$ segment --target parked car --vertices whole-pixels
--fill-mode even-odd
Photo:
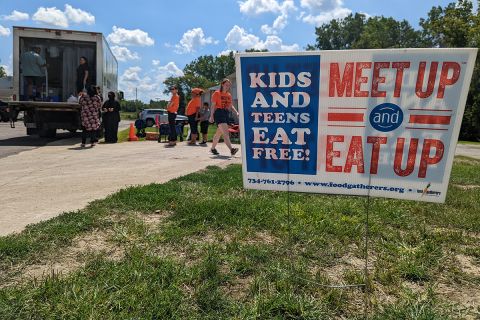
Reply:
[[[156,120],[156,116],[159,115],[159,122],[162,123],[168,123],[168,117],[167,110],[163,109],[145,109],[140,113],[139,117],[140,119],[145,121],[147,127],[151,127],[155,125]],[[177,114],[176,119],[176,123],[179,124],[181,123],[186,124],[188,123],[188,119],[186,116]]]

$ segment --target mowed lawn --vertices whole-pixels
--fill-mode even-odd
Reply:
[[[235,165],[224,168],[213,167],[169,182],[125,189],[103,200],[95,201],[83,210],[67,213],[48,221],[30,226],[20,234],[0,238],[0,319],[363,319],[365,288],[337,289],[327,285],[367,283],[369,292],[369,318],[374,319],[478,319],[480,313],[480,161],[462,157],[456,157],[446,204],[436,204],[376,198],[371,200],[369,278],[364,280],[364,244],[365,198],[341,196],[255,191],[242,189],[241,166]]]

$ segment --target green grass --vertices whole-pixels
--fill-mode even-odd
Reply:
[[[8,287],[0,287],[0,319],[88,318],[119,319],[328,319],[338,318],[362,319],[364,292],[361,288],[344,290],[322,286],[341,283],[354,284],[365,282],[363,271],[363,231],[365,198],[340,196],[273,192],[242,189],[241,166],[233,165],[223,169],[215,167],[161,184],[127,188],[102,200],[95,201],[83,210],[67,213],[45,222],[30,226],[22,233],[0,238],[0,282],[15,279]],[[480,161],[459,156],[455,162],[446,204],[435,204],[377,198],[372,200],[370,220],[370,260],[373,266],[367,280],[371,295],[370,316],[374,319],[457,319],[480,316],[479,306],[467,308],[463,300],[479,292],[480,276],[462,267],[458,257],[467,257],[478,270],[480,262],[480,188],[464,189],[460,186],[480,185]],[[22,279],[21,275],[28,266],[61,260],[78,239],[93,234],[103,234],[108,245],[124,253],[120,258],[113,259],[107,251],[87,252],[78,257],[84,263],[67,274],[56,274],[34,280]],[[456,298],[445,295],[445,288],[458,293]]]
[[[458,144],[469,145],[473,145],[480,146],[480,142],[478,141],[464,141],[460,140],[459,139]]]
[[[138,113],[136,112],[131,112],[121,111],[120,114],[121,120],[136,120],[138,117]]]

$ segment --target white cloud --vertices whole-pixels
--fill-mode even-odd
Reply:
[[[276,0],[247,0],[239,3],[241,12],[248,15],[258,15],[264,13],[272,13],[279,14],[276,18],[271,26],[265,24],[261,26],[261,31],[268,35],[276,34],[280,31],[284,29],[288,23],[289,13],[297,10],[293,0],[286,0],[280,3]]]
[[[95,17],[90,13],[80,9],[75,8],[66,3],[64,12],[60,10],[55,7],[51,7],[47,8],[43,7],[39,7],[32,17],[32,19],[38,23],[41,23],[57,27],[66,28],[68,27],[70,23],[77,24],[86,24],[90,25],[95,23]]]
[[[144,74],[142,74],[142,69],[138,66],[127,68],[120,77],[120,81],[119,85],[120,89],[124,91],[127,98],[135,98],[135,90],[137,90],[139,99],[145,101],[154,100],[158,98],[167,99],[167,98],[163,93],[164,87],[163,83],[165,79],[171,76],[182,76],[184,75],[182,70],[178,68],[174,62],[170,62],[163,66],[158,63],[155,68]],[[153,61],[158,62],[158,60],[153,60]]]
[[[108,35],[107,38],[111,43],[115,45],[138,46],[151,46],[155,43],[153,39],[149,37],[148,33],[142,30],[138,29],[130,30],[115,26],[112,27],[113,32]]]
[[[152,60],[152,65],[157,66],[161,63],[160,62],[159,60],[154,60],[156,59]]]
[[[333,19],[343,18],[352,12],[350,9],[344,7],[343,0],[326,0],[322,1],[314,0],[301,0],[300,4],[302,8],[308,9],[308,12],[302,12],[301,19],[305,22],[318,26],[324,23],[328,22]]]
[[[273,13],[283,13],[289,10],[294,10],[295,6],[293,0],[284,0],[281,4],[276,0],[247,0],[245,1],[240,1],[239,4],[240,8],[240,12],[249,15],[257,15],[268,12]]]
[[[95,17],[90,13],[80,9],[74,8],[71,5],[67,4],[65,6],[65,11],[64,11],[66,16],[69,20],[70,21],[76,24],[80,24],[84,23],[88,25],[91,25],[95,23]]]
[[[140,59],[140,58],[137,52],[133,52],[128,49],[129,48],[118,46],[112,46],[111,48],[114,55],[117,59],[119,61],[137,60]]]
[[[266,34],[268,35],[272,34],[276,34],[280,31],[284,29],[288,23],[288,14],[284,13],[283,13],[277,17],[274,21],[271,27],[266,24],[262,25],[261,27],[261,31]]]
[[[216,44],[219,42],[211,37],[205,37],[204,33],[202,28],[194,28],[189,30],[183,34],[182,38],[179,43],[175,45],[175,52],[180,53],[190,53],[195,52],[199,48],[205,46],[205,45],[214,43]]]
[[[228,33],[225,39],[227,46],[230,50],[236,50],[241,51],[253,48],[253,49],[262,50],[266,49],[270,51],[299,51],[299,44],[288,45],[284,45],[282,39],[279,37],[274,35],[270,35],[263,41],[258,37],[252,34],[247,33],[244,29],[236,25]]]
[[[67,28],[69,25],[68,19],[64,12],[54,7],[47,8],[43,7],[39,7],[32,17],[33,20],[37,22],[58,27]]]
[[[220,56],[224,56],[224,55],[226,56],[230,54],[231,52],[235,53],[237,51],[228,49],[223,51],[222,51],[217,55]]]
[[[6,15],[2,16],[3,21],[4,20],[13,21],[29,20],[29,15],[28,13],[24,13],[16,10],[13,10],[10,15]]]
[[[7,37],[8,36],[9,36],[11,32],[10,29],[11,28],[3,27],[1,24],[0,27],[0,37],[3,36]]]

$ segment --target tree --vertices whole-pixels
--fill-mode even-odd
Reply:
[[[234,55],[232,51],[227,55],[216,56],[208,55],[201,56],[185,66],[183,70],[185,75],[190,75],[196,77],[201,77],[209,81],[214,82],[218,82],[235,71],[235,64]]]
[[[3,78],[7,76],[6,72],[3,66],[0,66],[0,78]]]
[[[387,18],[382,16],[380,17],[372,17],[367,20],[359,37],[353,44],[353,48],[404,48],[421,47],[423,43],[422,42],[421,31],[415,31],[411,25],[406,20],[398,21],[393,18]]]
[[[435,47],[480,47],[480,19],[479,12],[474,13],[472,1],[460,0],[456,3],[451,3],[443,8],[440,6],[434,7],[430,10],[426,19],[420,19],[420,25],[423,29],[422,34],[424,41]],[[468,97],[466,105],[460,133],[460,138],[465,139],[480,139],[480,59],[477,57]]]
[[[381,16],[371,17],[367,19],[363,14],[356,13],[355,15],[352,14],[342,19],[333,20],[317,28],[315,33],[317,34],[316,45],[309,45],[306,49],[313,50],[333,50],[375,48],[392,48],[415,47],[423,46],[422,39],[420,31],[415,31],[411,25],[406,20],[398,21],[393,18],[388,18]]]
[[[359,39],[366,22],[366,18],[364,14],[356,13],[355,15],[351,14],[342,19],[332,20],[328,23],[326,23],[316,28],[315,33],[317,37],[315,45],[308,45],[306,50],[333,50],[350,49],[354,47],[354,43]]]

